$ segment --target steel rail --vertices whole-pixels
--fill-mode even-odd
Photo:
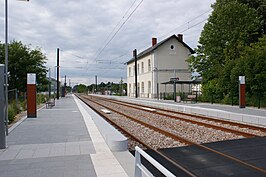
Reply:
[[[181,112],[179,112],[171,110],[166,110],[161,108],[144,105],[133,103],[126,102],[124,101],[104,98],[102,99],[109,100],[112,102],[117,102],[122,105],[128,106],[128,107],[141,106],[152,109],[154,109],[165,112],[169,112],[175,114],[179,114],[192,117],[203,119],[210,121],[218,122],[219,123],[228,124],[232,126],[237,126],[241,128],[248,128],[254,130],[265,132],[266,132],[266,128],[250,125],[239,123],[223,120],[218,119],[214,118],[197,115],[193,114],[189,114]],[[185,121],[193,121],[195,120],[190,120],[176,116],[171,115],[163,113],[155,112],[147,110],[144,110],[155,114],[160,114],[174,118],[181,119]],[[250,133],[242,132],[244,133],[243,136],[249,137],[253,137],[257,135],[255,135]],[[237,130],[234,130],[230,129],[228,130],[236,131],[235,133],[237,134]],[[198,122],[201,124],[203,122],[195,121],[195,123]],[[209,125],[211,124],[204,123],[203,124]],[[219,128],[219,126],[216,126],[216,128]],[[243,131],[238,131],[241,132]],[[136,108],[138,107],[134,107]],[[135,106],[132,106],[133,105]],[[245,134],[247,135],[244,135]]]
[[[216,129],[217,130],[221,130],[227,132],[233,133],[234,134],[243,136],[248,138],[255,137],[256,135],[249,133],[243,132],[241,131],[219,126],[210,124],[207,123],[194,120],[191,120],[184,118],[172,115],[167,114],[154,111],[143,109],[141,109],[141,111],[145,111],[150,113],[159,115],[164,116],[178,120],[179,120],[196,124],[210,128]],[[139,110],[140,108],[135,105],[136,106],[129,105],[124,103],[120,103],[120,101],[115,101],[111,99],[102,99],[105,100],[111,101],[111,102],[119,104],[125,106],[135,109]],[[138,106],[140,106],[139,104]],[[154,107],[153,109],[155,109]]]
[[[107,121],[122,131],[128,136],[144,146],[148,149],[150,149],[152,150],[164,158],[177,167],[187,174],[192,177],[198,177],[194,173],[190,171],[174,160],[170,158],[162,152],[161,152],[149,145],[145,142],[138,138],[133,135],[128,131],[109,118],[101,112],[96,109],[78,95],[76,95],[77,97],[92,109],[98,114],[101,116]],[[88,100],[96,104],[101,105],[96,102],[91,100]],[[85,97],[84,97],[82,98],[89,99]],[[104,105],[103,107],[105,107]],[[127,115],[126,117],[128,117]]]
[[[172,138],[174,139],[190,145],[194,145],[199,147],[217,154],[227,158],[236,162],[244,166],[246,166],[250,168],[254,169],[258,171],[266,174],[266,170],[263,169],[248,163],[236,158],[218,151],[214,149],[212,149],[206,146],[193,142],[189,140],[187,140],[177,135],[165,131],[151,125],[144,122],[143,122],[145,126],[147,125],[147,126],[156,131],[158,131],[162,133],[163,134],[164,132],[166,136],[170,135],[171,138],[175,136],[177,138]],[[138,120],[134,118],[109,107],[110,106],[108,106],[98,103],[95,101],[89,100],[96,103],[97,104],[107,108],[113,111],[114,112],[119,113],[117,114],[125,115],[125,117],[129,118],[132,120],[137,120],[137,122],[141,122],[143,121]],[[85,99],[90,99],[86,97],[85,97]]]

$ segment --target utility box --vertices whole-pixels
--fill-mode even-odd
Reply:
[[[37,117],[37,113],[36,96],[36,74],[34,73],[28,73],[27,76],[27,117],[30,118],[35,118]]]

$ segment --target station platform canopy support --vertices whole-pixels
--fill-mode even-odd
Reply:
[[[192,93],[192,85],[200,85],[202,81],[203,80],[197,79],[199,80],[187,80],[183,81],[178,79],[175,79],[171,78],[170,81],[165,82],[161,83],[161,84],[165,85],[165,89],[164,93],[166,93],[166,85],[173,85],[174,90],[173,97],[176,103],[177,99],[176,98],[177,93],[176,95],[176,85],[180,85],[181,87],[181,93],[184,93],[184,85],[188,85],[189,87],[188,92],[191,93]],[[196,94],[197,97],[198,91],[199,90],[195,90]],[[164,96],[165,98],[165,95]]]

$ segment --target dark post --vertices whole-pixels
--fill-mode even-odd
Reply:
[[[157,80],[157,100],[159,100],[159,87],[158,78]],[[158,73],[157,76],[158,77]],[[157,72],[158,72],[158,71],[157,70]]]
[[[65,77],[65,81],[64,85],[66,88],[67,83],[66,82],[66,74]]]
[[[233,91],[231,89],[231,95],[230,93],[231,97],[231,104],[233,107]]]
[[[121,77],[121,89],[120,96],[124,95],[123,94],[123,77]]]
[[[135,48],[133,51],[133,56],[135,60],[135,96],[137,99],[138,95],[138,91],[137,78],[137,51]]]
[[[59,90],[60,89],[59,82],[59,48],[57,48],[57,99],[59,99]]]
[[[174,101],[176,102],[177,101],[176,98],[176,81],[173,82],[174,86]]]
[[[198,100],[198,91],[196,89],[196,104]]]
[[[212,90],[211,95],[211,104],[213,104],[213,94],[214,94]]]
[[[261,92],[259,92],[258,97],[258,109],[260,109],[261,105],[260,101],[261,103]]]
[[[49,89],[48,87],[49,93],[49,100],[51,97],[51,68],[48,69],[49,73]]]
[[[96,86],[95,91],[97,94],[97,74],[95,77],[95,82]]]

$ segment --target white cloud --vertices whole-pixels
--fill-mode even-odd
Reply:
[[[98,50],[103,48],[105,39],[121,19],[123,15],[135,0],[114,0],[110,1],[102,0],[70,0],[66,1],[60,0],[52,1],[48,0],[24,2],[13,0],[9,2],[9,40],[19,40],[26,44],[31,44],[32,47],[39,46],[48,57],[47,67],[51,67],[52,75],[54,77],[54,67],[56,64],[56,48],[60,48],[60,52],[61,68],[60,69],[61,75],[65,75],[72,80],[72,83],[80,83],[89,84],[94,83],[95,74],[104,81],[119,81],[121,77],[126,78],[125,65],[116,63],[123,63],[130,59],[132,55],[132,50],[136,48],[140,51],[151,45],[151,37],[157,37],[161,40],[175,33],[176,34],[186,30],[184,33],[184,39],[192,48],[196,47],[198,38],[204,24],[204,22],[188,30],[188,28],[201,21],[207,18],[210,12],[187,24],[187,22],[210,9],[210,5],[216,0],[205,0],[201,1],[189,0],[145,0],[101,54],[97,60],[105,60],[109,61],[115,59],[115,62],[111,63],[106,62],[100,63],[96,63],[95,59]],[[4,28],[4,10],[0,12],[0,25]],[[4,29],[0,35],[0,41],[4,41]],[[132,11],[141,0],[138,0],[131,10],[128,14]],[[0,1],[0,6],[4,8],[4,2]],[[117,58],[122,55],[123,57]]]

